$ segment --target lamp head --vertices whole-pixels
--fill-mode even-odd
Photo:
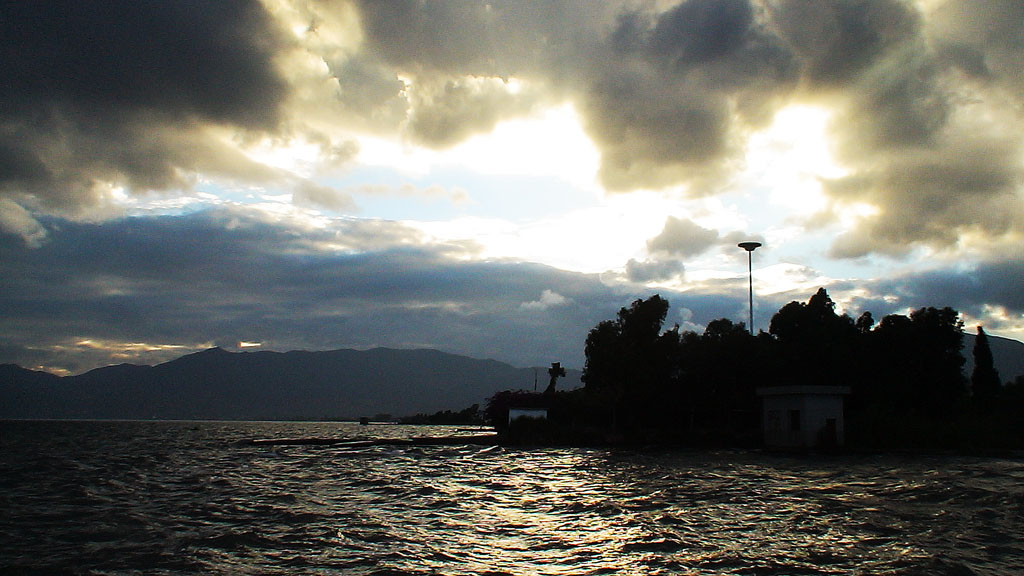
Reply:
[[[749,241],[738,243],[738,247],[742,248],[749,252],[753,252],[757,248],[762,246],[761,242]]]

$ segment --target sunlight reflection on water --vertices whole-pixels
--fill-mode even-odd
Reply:
[[[583,449],[512,449],[472,446],[393,447],[250,446],[240,440],[271,436],[387,436],[452,432],[449,428],[362,427],[336,424],[248,423],[0,422],[0,461],[4,470],[0,500],[0,571],[7,573],[201,573],[446,574],[1007,574],[1024,572],[1024,461],[957,457],[846,456],[823,459],[786,457],[742,452],[701,453]]]

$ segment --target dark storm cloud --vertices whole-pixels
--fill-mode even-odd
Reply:
[[[837,239],[830,251],[836,257],[860,257],[872,251],[902,251],[921,241],[946,247],[955,245],[962,233],[977,229],[996,235],[1023,228],[1024,202],[1016,192],[1024,181],[1024,173],[1014,166],[1017,150],[1001,142],[982,142],[966,137],[948,151],[914,158],[896,158],[889,161],[880,161],[877,167],[843,179],[827,183],[826,188],[834,197],[867,201],[880,207],[878,214],[866,219],[860,228]]]
[[[669,259],[652,259],[641,261],[631,259],[626,263],[625,270],[626,277],[630,282],[642,283],[664,281],[682,276],[685,270],[684,265],[681,261]]]
[[[510,94],[500,83],[483,81],[449,80],[439,85],[432,82],[421,83],[411,99],[411,112],[408,120],[410,129],[416,141],[434,147],[443,147],[453,145],[474,134],[487,132],[494,128],[500,119],[511,116],[520,115],[531,108],[532,102],[528,99]]]
[[[626,277],[629,281],[641,283],[681,279],[684,272],[684,261],[688,258],[697,257],[716,247],[734,250],[738,242],[746,240],[764,241],[759,235],[752,236],[737,231],[722,235],[717,230],[704,228],[690,220],[669,216],[661,233],[647,241],[648,258],[643,261],[632,259],[627,262],[625,269]]]
[[[1022,39],[1021,24],[1024,20],[1024,4],[1016,0],[961,0],[943,3],[934,15],[934,25],[943,50],[960,68],[972,76],[988,81],[1004,82],[1015,88],[1018,95],[1024,91],[1024,43]]]
[[[767,121],[780,98],[795,87],[797,69],[791,56],[755,16],[754,8],[745,0],[689,0],[660,13],[632,13],[620,18],[609,39],[600,48],[602,58],[593,60],[576,88],[589,131],[602,152],[600,176],[606,187],[621,190],[689,183],[697,193],[714,191],[717,181],[740,152],[743,131]]]
[[[1021,18],[1011,25],[995,22],[1013,11],[1008,4],[997,2],[949,2],[924,19],[906,4],[894,2],[843,3],[844,9],[855,8],[859,26],[869,26],[857,34],[873,39],[869,48],[849,66],[849,72],[830,80],[843,94],[835,100],[839,110],[831,130],[839,160],[851,170],[847,177],[826,183],[825,191],[840,202],[865,203],[876,208],[876,214],[862,219],[859,226],[837,239],[830,252],[835,257],[859,257],[875,252],[899,255],[920,244],[946,248],[954,246],[965,233],[977,233],[992,239],[1023,231],[1021,187],[1024,182],[1023,144],[1019,136],[1021,96],[1018,64],[1009,64],[1008,54],[1021,54]],[[991,24],[996,40],[985,40],[988,33],[980,23]],[[961,15],[965,29],[955,23],[951,14]],[[885,12],[889,18],[871,18]]]
[[[719,59],[742,48],[746,37],[754,24],[753,9],[746,0],[693,0],[680,4],[659,17],[649,41],[649,48],[657,58],[668,58],[676,67],[684,70],[694,65]]]
[[[413,141],[437,148],[449,147],[473,135],[489,131],[500,121],[528,113],[541,96],[531,91],[514,93],[502,83],[513,75],[525,72],[529,75],[543,70],[542,59],[531,60],[546,43],[544,17],[550,7],[523,4],[493,5],[465,2],[401,2],[360,2],[361,21],[370,47],[366,52],[347,57],[344,66],[354,65],[364,73],[374,70],[377,78],[399,74],[413,82],[411,86],[402,85],[400,95],[407,107],[398,118]],[[352,105],[362,89],[357,88],[342,99]]]
[[[1002,307],[1008,316],[1020,318],[1024,313],[1024,293],[1021,289],[1021,280],[1024,276],[1024,259],[985,262],[969,270],[941,270],[907,276],[878,282],[874,289],[877,294],[896,296],[904,306],[917,308],[923,306],[949,306],[978,318],[988,317],[986,307]]]
[[[326,58],[325,61],[338,83],[338,92],[337,97],[343,108],[345,114],[369,126],[391,129],[405,120],[409,103],[405,93],[406,87],[404,82],[397,78],[395,71],[381,62],[379,58],[372,54],[361,54],[343,58]]]
[[[912,48],[890,56],[890,60],[865,73],[852,96],[852,103],[840,116],[838,123],[858,125],[861,130],[844,134],[840,141],[840,150],[849,156],[858,156],[884,150],[899,150],[909,147],[938,145],[951,111],[952,94],[941,86],[940,69],[929,59]]]
[[[0,235],[0,258],[5,264],[5,280],[0,286],[5,312],[0,322],[2,362],[19,362],[77,371],[108,363],[161,361],[212,343],[235,345],[240,341],[259,342],[275,350],[376,346],[433,347],[484,358],[542,365],[556,360],[580,367],[586,332],[633,300],[650,294],[620,292],[601,283],[597,277],[527,263],[467,261],[463,246],[426,243],[418,232],[394,222],[347,220],[314,229],[298,221],[280,221],[248,209],[217,209],[189,215],[122,219],[90,224],[46,218],[50,239],[39,248],[28,248],[14,235]],[[558,306],[523,306],[542,298],[546,290],[561,295]],[[146,350],[171,345],[184,348]]]
[[[41,100],[52,105],[62,104],[94,113],[115,114],[125,110],[147,110],[183,120],[191,115],[245,125],[268,125],[274,123],[276,102],[282,88],[267,63],[273,44],[268,22],[259,4],[237,0],[212,4],[201,2],[119,2],[85,3],[78,2],[8,3],[5,7],[3,65],[9,81],[5,96],[17,111],[39,109]]]
[[[255,131],[274,130],[279,120],[279,106],[288,91],[270,62],[279,44],[274,26],[260,4],[254,1],[232,0],[221,2],[6,2],[0,24],[0,65],[5,77],[0,89],[0,166],[0,189],[26,203],[69,210],[102,202],[101,183],[127,186],[131,189],[161,189],[186,183],[185,178],[199,169],[243,175],[254,166],[219,150],[202,135],[201,127],[210,124]]]
[[[497,49],[496,29],[492,26],[491,9],[483,3],[469,2],[423,2],[416,0],[400,0],[393,2],[360,2],[360,10],[364,28],[375,48],[390,63],[409,69],[425,68],[440,72],[458,70],[470,74],[488,74],[494,71],[489,61]]]
[[[684,270],[684,259],[702,254],[718,242],[720,236],[717,231],[701,227],[692,221],[669,216],[661,233],[647,242],[648,258],[643,261],[631,259],[625,265],[625,276],[629,281],[640,283],[664,281],[682,277]]]
[[[825,88],[840,87],[874,64],[876,60],[888,50],[915,36],[918,32],[920,17],[911,4],[900,0],[822,0],[811,2],[800,0],[783,0],[769,4],[773,22],[786,42],[800,59],[806,76],[810,81]]]
[[[684,257],[700,255],[718,242],[720,234],[715,230],[703,228],[690,220],[669,216],[666,221],[664,228],[660,234],[647,242],[647,247],[650,252],[664,252],[670,255]]]

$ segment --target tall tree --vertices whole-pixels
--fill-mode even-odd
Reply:
[[[874,325],[874,319],[872,314],[870,311],[866,311],[855,321],[855,326],[860,333],[865,334],[870,332]]]
[[[877,363],[876,401],[883,400],[892,408],[907,412],[919,412],[930,418],[943,417],[967,392],[962,372],[964,361],[962,354],[962,324],[957,311],[948,307],[940,309],[929,307],[913,311],[909,317],[901,315],[887,315],[871,334],[874,340],[873,357]]]
[[[650,413],[649,407],[664,405],[655,399],[665,393],[673,376],[679,339],[677,328],[662,333],[662,327],[670,304],[657,294],[646,300],[637,299],[628,307],[621,308],[615,321],[602,321],[588,334],[585,347],[586,358],[583,375],[587,393],[601,397],[611,410],[615,427],[628,431]]]
[[[848,384],[853,371],[855,340],[858,334],[853,321],[847,314],[836,315],[834,303],[824,288],[820,288],[806,303],[791,302],[778,311],[771,319],[769,331],[778,341],[789,373],[783,377],[793,383],[820,385]]]
[[[1001,387],[1000,378],[994,364],[993,357],[987,336],[982,326],[977,326],[977,334],[973,350],[974,366],[971,377],[972,394],[976,401],[982,404],[989,404],[998,393]]]
[[[737,416],[752,414],[756,417],[758,404],[755,387],[767,384],[770,376],[760,357],[761,339],[751,335],[742,322],[736,324],[725,318],[709,322],[702,337],[684,356],[690,371],[695,372],[696,377],[690,381],[693,406],[698,422],[709,428],[721,431],[734,431],[743,424],[737,421]]]
[[[617,388],[644,388],[660,376],[657,372],[666,370],[666,359],[658,357],[664,353],[663,346],[657,345],[662,337],[661,329],[669,307],[669,302],[657,294],[646,300],[637,299],[627,308],[621,308],[615,321],[602,321],[588,334],[585,347],[586,362],[583,373],[583,379],[588,389]]]
[[[622,353],[621,326],[619,321],[611,320],[604,320],[589,332],[585,344],[585,362],[582,377],[586,390],[593,392],[607,390],[617,387],[622,378],[622,366],[620,360]]]
[[[928,307],[913,311],[910,316],[923,355],[928,357],[928,361],[923,363],[923,369],[919,377],[931,380],[930,396],[936,408],[947,409],[967,394],[967,387],[962,371],[965,361],[962,353],[963,339],[962,322],[957,311],[949,307],[940,308]]]

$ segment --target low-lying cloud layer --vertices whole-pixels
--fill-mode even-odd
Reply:
[[[6,360],[74,371],[116,361],[146,361],[177,356],[185,350],[214,345],[236,347],[241,342],[258,342],[273,350],[378,346],[435,347],[479,356],[542,363],[553,357],[578,358],[588,325],[627,301],[591,277],[515,262],[474,263],[461,260],[465,247],[425,243],[417,232],[399,224],[344,221],[313,231],[299,223],[275,221],[258,212],[241,209],[222,209],[189,215],[126,219],[95,224],[48,220],[54,231],[45,245],[31,249],[10,234],[0,237],[0,252],[9,274],[0,288],[6,309],[1,322]]]
[[[512,261],[479,262],[465,259],[466,246],[433,243],[398,223],[339,221],[311,230],[304,221],[281,220],[254,210],[233,208],[176,216],[133,218],[90,224],[48,219],[52,233],[46,244],[33,249],[13,235],[0,235],[0,256],[5,264],[5,280],[0,287],[6,313],[0,318],[1,350],[5,361],[74,372],[110,363],[161,361],[213,344],[233,348],[252,342],[274,350],[385,346],[430,347],[522,365],[543,365],[555,360],[581,367],[586,332],[633,300],[651,295],[644,286],[609,286],[597,277]],[[1024,270],[1018,263],[1002,262],[955,275],[935,274],[890,280],[872,287],[880,298],[854,303],[878,316],[910,306],[949,305],[971,312],[996,302],[1015,314],[1024,310],[1017,284]],[[674,305],[667,322],[694,330],[719,317],[745,318],[746,280],[739,277],[690,293],[660,291]],[[791,299],[806,300],[808,293],[758,296],[758,315],[769,314]],[[839,293],[851,287],[833,286]]]

